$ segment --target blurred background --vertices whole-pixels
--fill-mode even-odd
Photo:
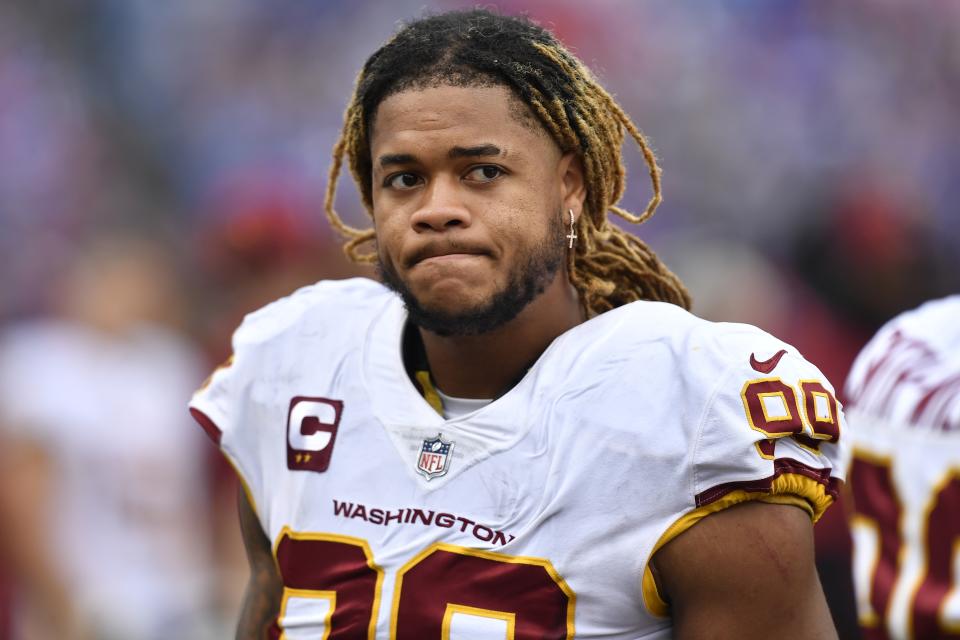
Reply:
[[[246,572],[235,521],[233,474],[186,416],[185,400],[210,369],[229,354],[229,334],[245,312],[316,279],[365,273],[346,263],[321,211],[326,171],[355,75],[368,55],[408,18],[476,4],[451,0],[334,1],[190,0],[4,0],[0,8],[0,499],[0,638],[223,638],[231,635]],[[960,291],[960,175],[960,3],[881,0],[784,2],[643,0],[505,0],[485,6],[510,14],[525,13],[553,31],[592,68],[654,144],[664,170],[665,204],[639,232],[690,286],[698,314],[713,319],[751,322],[796,345],[840,390],[855,353],[887,318],[926,299]],[[847,568],[849,549],[841,508],[832,510],[817,531],[820,570],[843,638],[856,637]],[[625,150],[633,175],[624,205],[640,210],[650,195],[640,153]],[[345,177],[336,204],[348,223],[366,225],[356,192]],[[83,637],[79,618],[97,630]]]

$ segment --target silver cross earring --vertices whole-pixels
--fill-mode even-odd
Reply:
[[[568,248],[572,249],[574,245],[574,241],[578,238],[575,227],[575,218],[573,209],[568,209],[570,220],[570,233],[565,237],[569,240],[569,244]]]

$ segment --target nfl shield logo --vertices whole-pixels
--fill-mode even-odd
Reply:
[[[417,463],[417,471],[423,475],[429,480],[433,478],[445,475],[448,471],[454,443],[442,440],[442,434],[438,434],[436,438],[423,440]]]

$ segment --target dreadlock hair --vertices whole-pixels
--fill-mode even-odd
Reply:
[[[670,302],[689,309],[691,298],[681,282],[643,241],[609,222],[608,211],[636,225],[650,218],[661,201],[660,169],[644,136],[606,90],[602,88],[585,65],[563,47],[551,33],[524,18],[502,16],[483,10],[442,13],[409,23],[368,59],[357,79],[340,138],[334,147],[324,207],[332,225],[348,239],[343,249],[355,262],[375,262],[376,253],[359,253],[359,247],[375,239],[374,229],[361,230],[346,225],[333,208],[336,186],[345,153],[367,211],[372,215],[372,168],[369,133],[376,110],[385,98],[402,91],[437,86],[506,86],[527,107],[564,153],[574,151],[583,163],[586,186],[585,208],[577,223],[580,240],[568,254],[568,274],[589,316],[641,299]],[[620,150],[628,132],[643,153],[654,192],[643,213],[637,216],[616,205],[625,191],[625,171]]]

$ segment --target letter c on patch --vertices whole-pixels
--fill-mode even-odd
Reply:
[[[343,401],[324,398],[297,396],[290,401],[286,431],[287,443],[287,467],[292,470],[306,470],[320,472],[326,471],[329,465],[343,408]]]

